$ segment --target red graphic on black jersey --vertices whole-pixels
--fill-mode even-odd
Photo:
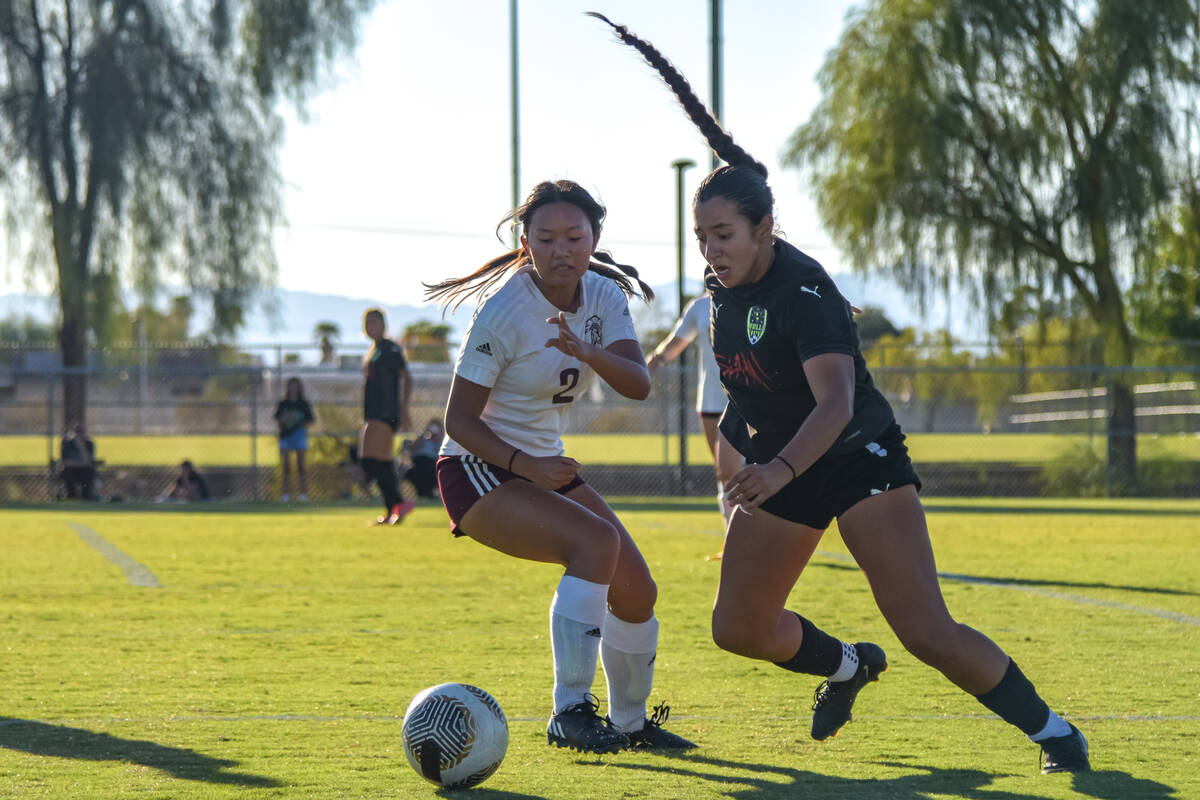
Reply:
[[[773,388],[773,384],[757,360],[756,356],[752,353],[736,353],[730,357],[714,353],[723,382],[736,382],[769,390]]]

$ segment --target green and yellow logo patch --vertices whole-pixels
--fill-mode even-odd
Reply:
[[[766,331],[767,317],[767,310],[760,306],[753,306],[749,311],[747,317],[747,333],[748,339],[751,345],[756,344],[762,337]]]

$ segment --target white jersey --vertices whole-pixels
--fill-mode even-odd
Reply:
[[[562,439],[570,404],[589,387],[595,373],[585,364],[554,347],[545,347],[546,341],[557,336],[557,327],[545,321],[561,311],[550,303],[533,282],[531,265],[517,271],[478,307],[457,357],[454,375],[492,389],[480,418],[503,440],[535,457],[564,454]],[[618,340],[637,340],[625,294],[612,280],[590,270],[581,277],[579,310],[565,314],[569,328],[582,340],[604,349]],[[440,451],[442,455],[469,455],[469,451],[447,436]]]
[[[700,355],[697,398],[697,409],[699,413],[719,414],[725,409],[726,398],[720,382],[720,375],[711,344],[710,321],[711,302],[706,292],[690,301],[671,332],[672,337],[689,342],[695,338]]]

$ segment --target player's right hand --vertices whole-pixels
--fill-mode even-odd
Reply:
[[[572,458],[565,456],[556,456],[534,457],[525,454],[524,463],[519,463],[517,467],[519,474],[541,488],[552,491],[559,489],[575,478],[581,468],[581,464]]]

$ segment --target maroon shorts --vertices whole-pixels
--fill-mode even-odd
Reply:
[[[461,456],[440,456],[435,464],[440,495],[451,522],[451,530],[456,537],[464,535],[459,526],[464,515],[479,499],[505,482],[516,480],[528,481],[523,477],[471,455]],[[564,495],[586,482],[577,474],[571,481],[555,490],[556,493]]]

